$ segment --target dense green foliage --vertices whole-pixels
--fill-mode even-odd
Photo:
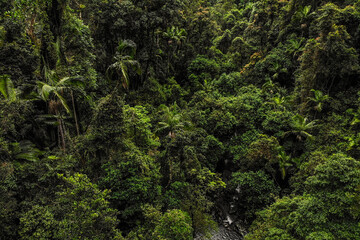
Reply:
[[[230,228],[239,224],[249,232],[244,239],[297,239],[302,240],[339,239],[360,239],[360,28],[360,1],[300,0],[141,0],[0,0],[0,239],[90,239],[187,240],[199,236],[209,236],[225,219]]]

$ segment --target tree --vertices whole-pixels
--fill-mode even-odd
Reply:
[[[332,91],[334,86],[344,88],[349,82],[352,75],[357,73],[359,69],[358,55],[350,43],[351,38],[344,25],[338,25],[334,23],[336,18],[328,13],[340,11],[334,5],[329,4],[324,6],[321,13],[325,16],[321,16],[316,20],[319,31],[319,36],[314,39],[309,39],[300,58],[300,73],[297,79],[297,86],[301,95],[301,102],[305,103],[310,95],[311,89],[318,89],[329,92]]]
[[[291,166],[292,166],[291,161],[291,156],[287,155],[283,148],[282,147],[278,147],[278,159],[279,169],[281,174],[281,178],[284,180],[286,176],[286,169]]]
[[[174,210],[169,210],[162,216],[154,230],[153,235],[153,239],[176,240],[189,240],[193,239],[193,233],[192,222],[190,217],[187,213],[176,209],[172,209]]]
[[[292,56],[295,57],[296,57],[300,51],[301,52],[302,52],[304,48],[303,47],[304,38],[299,38],[301,39],[292,39],[288,40],[288,45],[287,52],[294,55]]]
[[[226,184],[214,173],[205,168],[200,169],[193,169],[187,173],[186,179],[181,179],[181,176],[176,176],[179,181],[173,181],[167,188],[163,199],[169,209],[170,208],[180,209],[189,214],[192,220],[193,236],[200,234],[208,237],[212,230],[216,229],[217,225],[210,214],[210,212],[213,206],[213,202],[209,198],[209,196],[213,196],[218,191],[225,188]]]
[[[303,22],[308,17],[311,10],[311,5],[307,6],[303,6],[299,7],[299,8],[295,15],[296,17],[297,18],[298,18],[300,22]]]
[[[288,101],[288,98],[283,96],[276,96],[271,99],[273,101],[269,103],[269,104],[273,105],[275,110],[279,109],[283,109],[284,110],[286,105]]]
[[[309,132],[309,131],[316,127],[316,121],[310,121],[309,123],[307,118],[302,116],[299,114],[298,114],[294,116],[292,120],[291,126],[293,130],[287,132],[283,135],[285,136],[289,134],[293,134],[296,136],[297,140],[302,141],[307,138],[309,138],[311,141],[314,137]]]
[[[180,28],[176,26],[172,26],[167,28],[166,32],[163,32],[163,37],[167,39],[168,39],[168,44],[171,45],[174,41],[176,45],[180,45],[186,38],[186,30],[182,28]]]
[[[1,48],[4,44],[5,40],[6,32],[3,26],[0,26],[0,46]]]
[[[131,67],[135,73],[136,72],[139,76],[141,73],[141,69],[140,65],[138,61],[134,60],[136,52],[136,46],[134,42],[130,40],[121,40],[118,45],[116,54],[114,58],[115,62],[109,66],[107,70],[108,76],[112,76],[112,70],[114,69],[119,77],[123,87],[126,89],[129,89],[130,82],[129,75],[129,67]],[[117,82],[116,87],[117,88],[119,83],[120,82]]]
[[[256,212],[268,206],[275,201],[275,198],[279,195],[280,189],[269,176],[262,170],[254,172],[253,171],[245,172],[236,172],[232,174],[231,181],[229,182],[228,189],[231,194],[230,196],[236,201],[233,201],[234,206],[233,208],[234,214],[250,223],[254,220],[256,216]]]
[[[271,79],[272,78],[267,78],[265,83],[262,86],[262,91],[265,92],[269,91],[272,95],[273,94],[279,91],[280,89],[279,85],[278,83],[274,83]]]
[[[191,125],[189,121],[184,120],[184,116],[178,111],[178,107],[175,102],[174,106],[169,107],[165,105],[161,105],[160,107],[160,111],[158,112],[162,113],[162,117],[163,121],[159,122],[159,127],[156,132],[167,131],[167,133],[168,137],[172,139],[176,137],[176,132],[179,131],[183,130],[185,127],[189,127]]]
[[[155,204],[161,193],[159,166],[153,157],[143,153],[131,142],[126,142],[127,145],[125,151],[115,153],[111,157],[113,161],[104,165],[103,166],[104,172],[101,177],[100,182],[103,187],[112,191],[109,195],[112,205],[116,207],[120,211],[119,218],[122,223],[123,229],[128,231],[143,222],[143,215],[142,206],[146,204]]]
[[[329,96],[328,95],[324,95],[322,91],[318,90],[311,89],[313,90],[310,91],[314,92],[314,97],[309,97],[309,100],[315,103],[317,105],[313,108],[317,111],[320,112],[322,111],[322,106],[324,103],[325,102],[329,100]]]
[[[86,175],[77,173],[67,178],[60,174],[59,177],[63,182],[52,204],[43,206],[39,205],[35,205],[28,211],[24,213],[20,219],[20,234],[23,239],[45,239],[49,238],[60,239],[68,238],[75,239],[122,239],[120,232],[116,229],[117,221],[116,217],[117,211],[109,207],[108,196],[109,190],[100,191],[96,185],[90,182]]]
[[[284,197],[278,200],[268,208],[260,212],[251,229],[251,233],[247,235],[245,239],[314,239],[356,239],[360,237],[360,229],[357,216],[352,213],[352,207],[357,204],[356,199],[357,190],[360,183],[360,163],[356,160],[343,154],[333,154],[329,158],[315,166],[314,171],[307,178],[305,182],[305,192],[303,195],[291,197]]]
[[[129,105],[125,105],[123,109],[124,119],[123,125],[124,131],[125,129],[123,138],[134,143],[137,147],[145,152],[148,151],[155,153],[160,144],[159,139],[152,131],[153,126],[151,123],[151,119],[149,114],[145,107],[138,105],[134,107],[130,107]]]
[[[176,58],[176,52],[180,47],[181,45],[186,39],[187,34],[185,29],[177,27],[178,26],[173,26],[167,28],[166,32],[163,32],[163,36],[167,41],[169,50],[167,56],[168,54],[167,61],[167,72],[170,73],[170,63],[175,56]]]
[[[65,109],[68,114],[75,117],[76,123],[76,128],[79,135],[79,128],[76,116],[73,94],[72,96],[73,110],[72,112],[70,108],[67,103],[67,102],[63,96],[65,90],[70,90],[72,94],[72,90],[76,87],[83,86],[84,83],[77,77],[65,77],[60,79],[56,72],[45,68],[45,75],[48,83],[38,81],[38,89],[39,95],[41,99],[48,103],[48,111],[56,116],[58,123],[58,127],[59,133],[61,140],[61,146],[64,151],[66,150],[66,144],[65,140],[66,130],[63,116],[61,106]],[[60,146],[60,140],[59,143]]]
[[[1,214],[0,223],[0,237],[6,239],[16,239],[16,235],[18,226],[16,222],[19,216],[19,212],[15,209],[18,208],[18,202],[15,197],[14,186],[16,186],[14,179],[14,165],[9,161],[4,161],[1,158],[0,165],[0,216]],[[5,156],[4,151],[6,150],[2,139],[0,138],[1,155]]]

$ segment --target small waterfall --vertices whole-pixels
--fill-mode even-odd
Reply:
[[[227,213],[226,219],[229,225],[231,225],[233,222],[233,220],[232,220],[230,215],[228,214]]]

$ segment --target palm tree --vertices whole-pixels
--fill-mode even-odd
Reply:
[[[287,98],[289,97],[286,97],[278,95],[278,96],[273,97],[271,102],[265,104],[273,105],[275,110],[279,108],[284,110],[286,105],[287,104],[289,99]]]
[[[15,101],[17,98],[16,92],[14,87],[13,83],[8,75],[1,75],[0,78],[0,91],[5,98],[7,100],[11,102]]]
[[[314,137],[308,131],[316,127],[316,121],[314,121],[308,122],[308,119],[298,114],[294,116],[292,120],[291,127],[294,129],[283,134],[285,136],[289,134],[294,134],[299,141],[303,141],[303,137],[306,138],[310,138],[308,139],[313,140]]]
[[[187,36],[186,30],[182,28],[180,30],[178,27],[172,26],[173,27],[168,27],[166,32],[163,33],[163,35],[167,40],[168,38],[168,44],[171,45],[174,41],[177,45],[181,45],[181,44],[186,38],[186,34]]]
[[[271,79],[272,78],[267,78],[267,80],[262,86],[262,91],[265,92],[269,91],[272,95],[274,92],[278,92],[280,88],[278,83],[274,83]]]
[[[58,76],[55,71],[45,68],[45,78],[47,79],[47,83],[40,81],[37,82],[38,90],[39,95],[41,99],[48,103],[49,112],[56,116],[58,123],[58,129],[62,144],[62,148],[65,152],[66,143],[65,145],[65,135],[66,131],[63,114],[62,113],[62,108],[72,117],[73,113],[67,103],[67,102],[63,96],[64,91],[68,90],[72,91],[75,87],[82,87],[84,83],[80,79],[79,77],[65,77],[60,80]],[[73,108],[74,112],[74,116],[76,117],[75,108]],[[78,132],[78,124],[76,120],[77,130]]]
[[[277,62],[272,62],[270,67],[269,70],[274,73],[272,76],[273,79],[277,79],[279,77],[280,73],[286,73],[288,70],[284,67],[283,67],[281,63]]]
[[[278,150],[278,154],[277,158],[278,160],[279,168],[281,175],[282,179],[284,180],[286,176],[286,171],[287,167],[288,167],[292,166],[291,161],[291,156],[286,154],[283,148],[283,147],[280,146],[276,149]]]
[[[273,98],[273,102],[278,106],[281,106],[286,103],[286,98],[283,96],[278,96]]]
[[[162,115],[163,121],[159,122],[159,127],[156,132],[167,131],[168,138],[174,139],[176,136],[176,132],[186,127],[190,126],[190,122],[186,121],[184,121],[183,116],[182,114],[178,112],[176,103],[171,107],[169,107],[165,105],[161,105],[160,108],[160,113],[162,113]]]
[[[311,10],[311,6],[310,5],[308,6],[304,6],[299,8],[296,14],[296,15],[302,23],[309,15]]]
[[[314,92],[314,97],[309,97],[309,100],[314,102],[317,105],[313,108],[319,112],[323,111],[322,110],[323,103],[329,100],[330,97],[328,95],[324,95],[322,91],[318,90],[311,89],[312,92]]]
[[[114,58],[115,62],[108,67],[107,72],[108,77],[112,75],[114,70],[120,78],[122,85],[125,89],[128,89],[130,84],[128,72],[129,72],[129,67],[130,67],[139,75],[141,75],[141,67],[138,61],[134,59],[136,52],[136,44],[133,42],[129,40],[122,40],[121,42],[120,40],[117,50],[117,52]],[[116,88],[117,88],[119,83],[118,81]]]
[[[191,123],[188,121],[184,120],[184,116],[178,111],[178,107],[176,103],[173,106],[169,107],[165,105],[161,105],[159,113],[162,114],[162,119],[164,120],[158,123],[159,127],[156,131],[161,133],[162,132],[167,132],[167,136],[173,141],[176,137],[176,133],[187,127],[191,127]],[[167,159],[168,160],[166,164],[167,164],[169,169],[169,173],[168,178],[169,178],[167,186],[168,187],[172,181],[173,171],[173,159],[170,155]],[[168,145],[166,145],[166,149],[165,150],[166,154],[165,155],[169,154],[168,149]]]
[[[170,70],[170,63],[171,59],[175,54],[178,49],[179,46],[181,46],[182,42],[185,41],[187,34],[185,29],[173,26],[172,27],[168,27],[166,32],[163,32],[163,37],[168,40],[168,44],[169,46],[173,46],[174,41],[175,43],[175,47],[171,47],[173,48],[173,52],[168,54],[168,73]]]
[[[294,58],[295,56],[296,58],[296,56],[299,52],[303,51],[304,48],[302,46],[304,39],[302,38],[298,40],[296,39],[292,39],[288,40],[289,47],[287,47],[286,52],[291,54],[292,53]]]

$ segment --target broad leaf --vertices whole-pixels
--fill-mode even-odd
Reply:
[[[85,85],[84,81],[79,77],[64,77],[66,78],[62,78],[57,84],[57,86],[67,86],[80,87],[84,87]]]
[[[62,104],[68,113],[71,115],[72,113],[68,105],[67,104],[65,99],[56,91],[54,91],[54,93],[60,100]]]
[[[15,101],[16,99],[16,94],[14,86],[9,76],[7,75],[3,75],[1,76],[0,77],[0,91],[5,98],[11,102]]]
[[[45,101],[47,101],[49,98],[50,93],[54,91],[54,87],[51,86],[46,83],[39,81],[37,82],[38,84],[40,90],[41,88],[40,93],[40,97]]]

